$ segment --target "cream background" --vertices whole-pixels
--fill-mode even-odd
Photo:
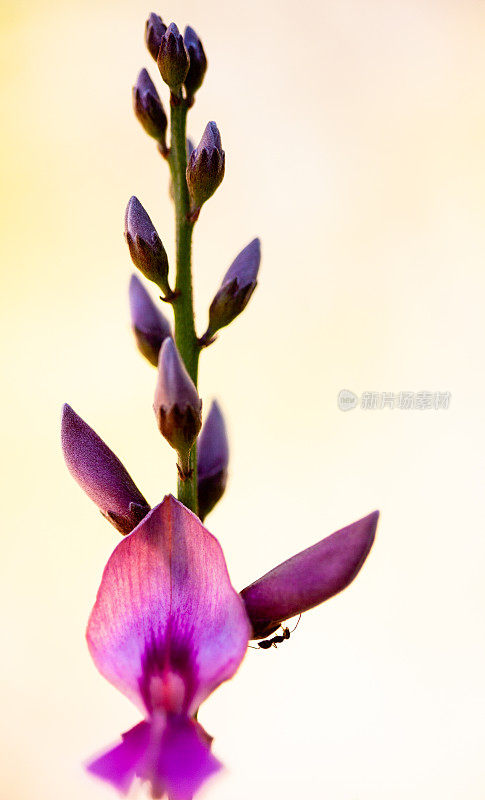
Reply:
[[[304,617],[296,634],[276,652],[250,652],[237,677],[210,698],[200,714],[228,770],[200,794],[212,800],[315,797],[343,800],[482,800],[485,795],[483,756],[484,674],[483,354],[485,150],[485,4],[479,0],[337,0],[228,3],[166,0],[163,19],[193,24],[204,40],[211,66],[189,126],[197,140],[209,118],[219,122],[228,161],[225,183],[201,215],[195,239],[195,281],[199,331],[218,281],[234,256],[256,234],[263,238],[261,284],[244,314],[201,360],[201,391],[206,403],[217,394],[229,418],[232,451],[230,489],[207,523],[223,544],[234,584],[240,588],[283,559],[377,507],[382,511],[377,543],[360,577],[348,591]],[[0,721],[1,795],[9,800],[103,800],[111,791],[84,775],[80,762],[138,720],[137,711],[96,673],[84,643],[84,629],[103,567],[118,538],[67,474],[59,450],[60,403],[67,400],[115,450],[152,504],[174,488],[174,458],[157,433],[151,409],[155,373],[136,353],[129,330],[126,294],[131,265],[121,233],[125,203],[135,193],[149,210],[172,254],[172,215],[165,168],[131,114],[130,88],[141,65],[157,75],[143,46],[143,23],[150,8],[134,0],[8,2],[1,10],[2,308],[2,501]],[[342,387],[357,391],[450,390],[452,401],[449,412],[338,411],[335,398]]]

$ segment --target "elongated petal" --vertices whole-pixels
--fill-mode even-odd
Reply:
[[[71,474],[84,491],[98,506],[102,512],[119,531],[125,534],[130,532],[149,511],[150,506],[136,486],[121,462],[97,434],[66,404],[63,409],[61,432],[62,447],[66,464]]]
[[[318,605],[344,589],[352,582],[360,570],[373,544],[379,513],[375,511],[366,517],[342,529],[284,562],[244,589],[241,594],[253,627],[253,638],[263,638],[278,626],[281,622]]]
[[[141,708],[151,714],[158,708],[168,712],[193,714],[204,699],[222,682],[234,674],[246,651],[250,628],[243,602],[231,585],[220,544],[202,525],[199,519],[170,495],[151,511],[133,533],[122,541],[114,551],[106,566],[87,630],[88,646],[97,667],[108,680]]]

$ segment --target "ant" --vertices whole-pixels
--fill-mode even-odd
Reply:
[[[273,636],[272,638],[266,639],[257,643],[257,647],[249,646],[252,649],[256,649],[260,648],[265,650],[271,648],[272,646],[276,648],[277,644],[280,644],[289,639],[291,634],[295,631],[299,624],[301,617],[301,613],[294,628],[290,631],[288,627],[282,627],[282,634]]]

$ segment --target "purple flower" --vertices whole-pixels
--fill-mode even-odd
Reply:
[[[222,148],[220,133],[215,122],[208,122],[198,146],[191,152],[186,171],[186,175],[193,215],[195,219],[201,207],[214,193],[223,180],[225,169],[225,154]]]
[[[161,143],[163,149],[165,146],[165,136],[167,128],[168,120],[158,93],[146,69],[142,69],[139,74],[132,93],[133,97],[133,105],[136,116],[148,135],[154,138]]]
[[[61,429],[62,448],[66,464],[71,474],[85,492],[98,506],[104,516],[123,534],[129,533],[143,519],[151,508],[134,483],[122,463],[102,440],[73,410],[69,405],[65,404],[63,410]]]
[[[178,29],[175,23],[171,23],[165,32],[161,39],[157,60],[158,65],[162,79],[169,87],[172,93],[177,94],[179,93],[187,75],[189,68],[189,56],[186,49],[183,38]]]
[[[163,22],[162,18],[154,13],[151,13],[145,25],[145,39],[146,45],[153,59],[157,62],[158,55],[160,48],[161,41],[167,29],[166,25]]]
[[[229,457],[229,451],[227,435],[224,419],[218,403],[214,401],[199,436],[197,448],[198,454],[198,502],[199,516],[202,522],[223,495],[226,486]]]
[[[122,736],[122,742],[91,762],[87,769],[123,792],[127,792],[135,776],[150,782],[152,798],[168,795],[171,800],[189,800],[208,777],[222,767],[210,751],[211,739],[194,718],[201,703],[224,681],[233,676],[245,654],[250,634],[250,627],[243,603],[231,584],[220,544],[202,525],[196,516],[170,495],[152,510],[134,532],[117,546],[106,566],[87,630],[89,650],[100,673],[138,706],[146,719]]]
[[[159,353],[162,343],[166,338],[171,336],[171,329],[168,321],[153,301],[143,285],[136,275],[132,275],[129,286],[129,297],[132,328],[139,351],[152,365],[157,366]]]
[[[281,622],[316,606],[346,588],[356,577],[368,555],[374,541],[379,512],[375,511],[362,519],[342,529],[279,565],[241,592],[253,629],[252,638],[258,639],[265,637],[277,629]]]
[[[255,238],[237,256],[226,273],[209,309],[209,326],[202,339],[203,343],[209,343],[215,332],[231,323],[244,309],[256,287],[261,258],[261,247],[259,238]]]
[[[201,411],[202,403],[198,395],[196,387],[191,379],[172,339],[167,337],[162,345],[159,356],[158,369],[158,379],[155,392],[154,409],[159,429],[162,434],[173,448],[177,451],[182,462],[180,466],[184,475],[189,475],[188,458],[191,449],[201,428]]]
[[[190,66],[184,83],[189,100],[191,100],[202,84],[207,68],[207,60],[202,43],[194,29],[187,25],[184,34],[184,43],[189,56]]]

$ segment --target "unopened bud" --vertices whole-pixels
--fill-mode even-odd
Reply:
[[[158,363],[158,379],[155,392],[154,409],[160,431],[174,449],[178,452],[182,471],[185,476],[189,475],[188,456],[201,428],[201,408],[202,404],[194,384],[189,375],[172,338],[166,338],[161,348]]]
[[[214,193],[223,180],[225,168],[225,154],[222,148],[220,133],[215,122],[208,122],[200,142],[191,154],[187,165],[186,176],[191,202],[191,209],[193,213],[198,211],[201,207]]]
[[[145,40],[147,48],[155,61],[157,61],[159,51],[162,38],[166,32],[167,28],[160,16],[156,15],[155,13],[151,13],[145,25]]]
[[[174,94],[178,94],[186,78],[189,68],[189,57],[182,37],[175,23],[171,23],[162,37],[158,54],[157,62],[162,78]]]
[[[131,257],[134,264],[147,279],[157,284],[169,297],[171,293],[168,283],[168,260],[166,252],[155,228],[149,216],[137,198],[133,196],[128,203],[125,216],[125,235],[129,248]]]
[[[226,326],[240,314],[247,304],[257,284],[257,278],[261,258],[260,241],[257,237],[241,251],[232,264],[224,277],[223,281],[212,302],[209,311],[209,327],[203,338],[206,344],[216,331]]]
[[[104,515],[121,533],[126,534],[133,530],[149,511],[150,507],[121,462],[91,427],[86,424],[67,403],[63,409],[61,432],[63,454],[70,473],[85,492],[96,504]]]
[[[200,433],[197,448],[198,476],[198,504],[199,516],[202,521],[221,498],[226,488],[229,456],[229,451],[227,435],[224,419],[218,403],[214,401]]]
[[[157,91],[146,69],[144,69],[139,73],[137,81],[133,89],[133,105],[136,116],[148,135],[160,142],[165,150],[165,137],[168,121],[161,101]]]
[[[132,327],[138,349],[141,353],[152,365],[157,366],[159,353],[162,343],[166,338],[171,336],[171,329],[168,321],[152,300],[149,294],[137,276],[132,274],[129,287],[129,298]]]
[[[184,43],[189,56],[190,66],[184,82],[188,98],[192,98],[202,84],[207,68],[207,60],[202,43],[193,28],[187,25],[184,35]]]

